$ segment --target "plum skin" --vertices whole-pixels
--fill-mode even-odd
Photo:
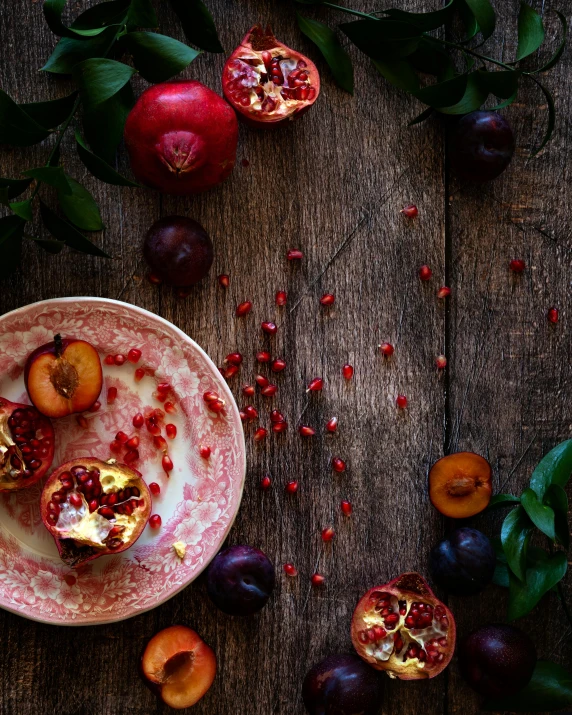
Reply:
[[[348,654],[336,654],[328,657],[316,665],[307,673],[303,683],[302,692],[303,702],[309,715],[376,715],[379,711],[382,693],[381,676],[357,656]]]
[[[527,685],[531,678],[537,661],[537,655],[535,645],[527,634],[514,626],[502,624],[491,624],[480,628],[472,632],[461,645],[459,652],[459,666],[463,677],[476,692],[487,697],[507,697],[518,692]]]
[[[436,583],[450,593],[456,595],[472,595],[480,592],[491,582],[495,572],[496,556],[493,548],[488,538],[481,532],[475,529],[467,527],[462,527],[452,531],[448,538],[438,543],[432,550],[430,554],[430,566],[433,577]]]
[[[145,259],[154,273],[165,282],[178,287],[185,287],[195,284],[204,278],[209,271],[213,261],[213,244],[205,229],[197,222],[190,218],[177,216],[169,216],[158,220],[149,229],[144,239],[143,251]]]
[[[478,182],[490,181],[498,176],[506,169],[512,158],[515,148],[515,139],[510,125],[506,119],[496,112],[478,110],[462,117],[457,123],[451,143],[451,162],[458,175],[466,179]]]
[[[266,555],[258,549],[245,545],[236,545],[221,551],[213,560],[209,567],[207,574],[207,591],[210,598],[219,609],[230,615],[245,616],[254,614],[265,606],[271,595],[275,585],[275,572],[274,567]]]

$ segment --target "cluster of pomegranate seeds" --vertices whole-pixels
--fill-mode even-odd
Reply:
[[[201,445],[203,446],[200,446],[199,451],[200,456],[204,459],[209,459],[211,455],[211,448],[208,446]]]
[[[298,571],[292,563],[285,563],[283,567],[284,571],[287,576],[294,577],[298,575]]]
[[[406,408],[408,404],[408,400],[406,396],[401,394],[399,394],[396,399],[396,406],[402,409]]]
[[[237,306],[235,313],[237,317],[242,317],[248,314],[252,309],[253,305],[251,301],[244,301]]]
[[[320,301],[321,305],[326,306],[330,306],[334,304],[335,300],[335,298],[334,294],[329,293],[325,293],[320,299]]]
[[[420,267],[418,274],[421,281],[428,281],[431,279],[432,275],[432,271],[428,265],[425,264]]]
[[[160,528],[162,524],[162,520],[160,516],[161,515],[155,514],[150,516],[149,521],[149,526],[154,529],[156,529]]]
[[[321,391],[323,388],[324,382],[322,378],[314,378],[309,384],[307,388],[306,392],[317,391]]]
[[[335,535],[335,531],[334,531],[333,527],[330,526],[323,529],[322,528],[321,535],[322,539],[324,542],[328,542],[332,541]]]
[[[265,474],[260,481],[260,487],[262,490],[266,490],[270,488],[271,484],[271,480],[270,476],[266,475]]]
[[[405,217],[410,218],[414,218],[418,216],[418,210],[417,206],[413,204],[410,204],[401,209],[400,213],[402,213]]]
[[[332,460],[332,467],[335,472],[342,473],[346,470],[346,464],[342,459],[338,457],[334,457]]]
[[[352,513],[353,509],[351,503],[347,500],[342,500],[340,506],[342,513],[346,516],[350,516]]]
[[[223,411],[226,403],[220,397],[215,391],[206,391],[203,396],[203,399],[208,409],[216,413],[219,413]]]
[[[437,368],[441,370],[446,368],[447,364],[447,359],[445,355],[438,355],[435,361]]]
[[[276,294],[275,299],[276,305],[280,307],[286,305],[287,301],[287,293],[284,291],[278,291]]]
[[[159,484],[155,482],[150,482],[149,487],[150,491],[153,496],[157,496],[159,495],[161,490]]]
[[[332,417],[326,424],[326,429],[329,433],[333,433],[337,431],[338,423],[338,418],[336,417]]]
[[[275,323],[270,321],[266,321],[262,322],[261,327],[262,331],[269,335],[274,335],[276,334],[278,329]]]
[[[322,575],[318,573],[314,573],[311,577],[311,581],[312,585],[316,587],[321,586],[323,585],[325,581],[325,577]]]
[[[349,364],[345,364],[342,369],[342,373],[344,378],[347,380],[353,379],[352,378],[354,374],[354,370],[353,366]]]
[[[451,290],[448,286],[443,286],[437,290],[437,298],[439,299],[443,299],[450,296],[451,294]]]
[[[518,274],[523,273],[526,267],[525,261],[521,259],[514,259],[510,261],[509,266],[510,270]]]
[[[303,252],[298,249],[290,249],[287,253],[287,259],[290,261],[297,260],[301,260],[303,257]]]
[[[218,281],[220,285],[224,288],[228,288],[230,283],[230,279],[228,275],[226,274],[222,274],[218,276]]]
[[[299,428],[299,434],[304,437],[310,437],[315,435],[316,434],[315,430],[311,427],[306,425],[301,425]]]
[[[116,387],[109,387],[107,391],[107,404],[113,404],[115,401],[117,397],[118,391]]]
[[[559,319],[559,312],[557,308],[556,307],[552,307],[548,310],[547,317],[548,321],[553,324],[557,324]]]
[[[394,352],[394,348],[393,345],[387,342],[385,342],[379,345],[379,349],[381,353],[384,357],[388,357],[392,356]]]
[[[294,494],[298,491],[298,487],[299,485],[297,480],[291,480],[293,481],[289,481],[286,485],[286,492],[290,494]]]

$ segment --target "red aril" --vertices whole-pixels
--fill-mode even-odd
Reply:
[[[275,301],[277,306],[285,306],[287,302],[287,293],[284,291],[278,291],[277,293],[276,291]]]
[[[276,358],[272,363],[271,368],[272,371],[276,373],[281,372],[286,368],[286,363],[284,359],[280,358]]]
[[[218,281],[222,288],[228,288],[230,284],[230,279],[228,275],[226,274],[222,274],[218,276]]]
[[[333,433],[337,431],[338,423],[338,419],[337,417],[333,417],[327,422],[326,426],[326,430],[331,433]]]
[[[138,349],[134,348],[131,348],[128,353],[127,358],[131,363],[136,364],[140,359],[142,355],[142,351]]]

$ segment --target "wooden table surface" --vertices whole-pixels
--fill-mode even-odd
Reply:
[[[136,664],[145,641],[160,628],[182,621],[197,629],[217,653],[219,671],[211,691],[192,711],[198,715],[291,715],[302,713],[301,683],[307,668],[328,654],[350,650],[349,625],[355,602],[365,590],[407,570],[428,571],[428,551],[451,526],[427,501],[427,469],[444,453],[465,449],[483,454],[493,466],[495,490],[521,492],[540,456],[570,433],[571,334],[569,324],[571,245],[570,161],[572,56],[569,49],[545,80],[556,96],[558,123],[554,139],[535,161],[528,158],[546,123],[546,105],[537,90],[526,87],[506,114],[514,128],[519,146],[510,168],[496,181],[479,188],[461,183],[449,172],[446,157],[447,127],[439,119],[408,129],[421,106],[382,80],[368,61],[351,47],[356,69],[356,96],[339,91],[315,48],[297,31],[291,2],[271,0],[209,0],[224,47],[233,48],[251,24],[269,21],[279,38],[309,54],[322,70],[323,93],[314,109],[298,122],[268,134],[241,127],[237,165],[229,181],[206,195],[186,198],[162,197],[148,190],[111,187],[91,178],[75,156],[70,135],[63,150],[65,168],[91,189],[102,207],[107,231],[94,239],[115,257],[111,261],[65,252],[54,258],[26,245],[21,271],[2,284],[0,307],[2,313],[43,298],[83,295],[111,297],[135,304],[167,318],[197,341],[219,363],[233,349],[247,355],[241,374],[232,385],[240,405],[242,383],[255,374],[254,351],[266,345],[289,362],[273,402],[289,419],[290,432],[255,446],[248,427],[248,470],[243,502],[228,541],[261,547],[277,565],[278,584],[271,602],[257,617],[238,620],[218,612],[207,598],[202,578],[158,609],[124,622],[100,627],[67,628],[43,625],[0,612],[0,714],[5,715],[144,715],[168,712],[139,681]],[[140,242],[151,222],[170,213],[190,216],[204,224],[215,243],[215,261],[209,277],[184,301],[146,281]],[[20,102],[65,95],[67,82],[38,72],[57,41],[45,26],[40,1],[12,0],[0,8],[0,86]],[[444,675],[425,683],[385,682],[383,715],[477,713],[478,698],[464,685],[454,661]],[[557,598],[553,594],[519,624],[534,636],[541,656],[571,665],[570,631]],[[492,585],[481,596],[448,599],[462,636],[477,625],[504,619],[506,593]],[[496,0],[505,18],[487,48],[494,57],[515,56],[517,0]],[[0,176],[45,162],[45,146],[22,150],[1,148]],[[202,54],[185,73],[219,91],[223,55]],[[162,31],[184,39],[166,0],[157,3]],[[556,36],[549,9],[570,10],[570,0],[533,3],[544,11],[551,36]],[[479,516],[470,523],[492,536],[499,532],[499,516]],[[304,385],[317,374],[327,381],[322,394],[306,398]],[[295,429],[301,418],[319,429],[320,437],[303,441]],[[274,339],[261,338],[260,321],[273,319],[281,326]],[[508,273],[507,264],[512,257],[522,257],[529,267],[521,277]],[[249,298],[255,306],[248,319],[235,319],[234,306]],[[348,460],[348,473],[334,476],[329,465],[333,454]],[[385,363],[376,349],[384,339],[396,345],[395,357]],[[409,202],[419,205],[419,219],[408,222],[398,211]],[[339,433],[324,438],[322,426],[333,415],[339,415]],[[308,577],[317,569],[328,578],[323,590],[311,589]],[[319,530],[330,523],[337,529],[333,545],[323,545]],[[433,267],[434,280],[422,284],[416,273],[423,262]],[[305,260],[294,265],[285,260],[286,250],[301,247]],[[291,560],[300,571],[298,579],[283,577],[281,565]],[[287,309],[275,308],[274,295],[279,288],[289,292]],[[446,304],[434,297],[439,284],[451,285],[452,295]],[[297,497],[286,497],[283,484],[294,478],[301,482]],[[551,304],[560,307],[561,321],[554,327],[545,318]],[[354,515],[344,519],[338,505],[344,497],[353,501]],[[331,290],[336,296],[335,307],[323,310],[318,298]],[[263,494],[257,484],[264,473],[273,475],[272,491]],[[355,378],[347,383],[340,374],[345,361],[355,365]],[[410,399],[407,411],[396,410],[394,397],[402,391]],[[437,3],[409,0],[402,6],[423,11]],[[433,362],[441,352],[449,359],[447,370],[439,374]],[[232,276],[225,292],[215,280],[223,272]],[[380,7],[371,0],[351,3],[365,11]],[[265,424],[270,403],[256,397]],[[129,171],[124,149],[120,150],[119,169]],[[346,19],[329,11],[330,21]]]

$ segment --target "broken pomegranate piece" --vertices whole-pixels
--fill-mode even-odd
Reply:
[[[39,413],[34,407],[12,402],[0,396],[0,491],[13,491],[27,488],[40,480],[51,466],[54,453],[54,432],[50,420]]]
[[[26,388],[31,401],[41,414],[54,419],[90,409],[98,399],[102,386],[102,371],[100,358],[95,348],[88,342],[71,338],[62,339],[60,335],[56,335],[53,341],[38,348],[29,355],[26,363],[24,376]]]
[[[211,686],[216,674],[216,658],[214,652],[200,637],[196,632],[186,626],[175,625],[161,631],[151,638],[144,651],[141,663],[142,674],[150,688],[170,707],[176,709],[189,708],[204,696]]]
[[[52,473],[43,489],[40,508],[44,524],[54,538],[61,558],[68,566],[75,567],[100,556],[119,553],[134,545],[148,522],[152,505],[150,492],[140,473],[136,470],[111,460],[106,462],[88,456],[67,462]]]
[[[439,674],[449,664],[455,648],[456,628],[453,616],[447,607],[438,600],[422,576],[414,572],[403,574],[384,585],[372,588],[360,599],[353,616],[351,630],[352,642],[359,655],[376,669],[385,671],[390,677],[408,680],[432,678]]]
[[[292,120],[310,108],[317,99],[320,89],[320,80],[317,68],[308,58],[277,41],[269,28],[264,31],[261,25],[256,25],[247,33],[242,42],[229,59],[224,67],[222,80],[224,95],[237,112],[241,116],[250,124],[257,127],[268,127]]]

